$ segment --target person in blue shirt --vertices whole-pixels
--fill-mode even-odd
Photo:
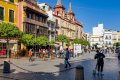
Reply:
[[[71,65],[68,60],[70,59],[70,53],[68,49],[69,48],[66,48],[65,61],[65,68],[67,68],[69,64],[69,67],[71,67]]]

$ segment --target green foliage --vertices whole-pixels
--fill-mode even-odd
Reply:
[[[80,44],[85,46],[89,45],[89,42],[85,40],[82,40],[77,38],[73,40],[73,44]]]
[[[33,35],[29,34],[23,34],[21,40],[22,43],[26,45],[30,45],[33,44],[32,38],[33,40]]]
[[[85,46],[90,45],[88,41],[84,40],[83,40],[81,44]]]
[[[62,42],[62,47],[64,43],[68,43],[69,42],[69,38],[65,35],[61,34],[57,36],[57,41]]]
[[[114,43],[113,46],[120,46],[120,42],[116,42],[118,43]]]
[[[73,40],[73,44],[81,44],[81,39],[76,38],[76,39]]]
[[[48,38],[44,36],[36,37],[36,39],[33,35],[29,34],[23,34],[22,39],[21,37],[21,42],[25,44],[26,45],[45,45],[43,46],[47,45],[48,41]]]
[[[20,31],[19,31],[18,27],[13,24],[9,23],[0,22],[0,37],[1,37],[8,39],[5,41],[7,41],[6,45],[7,49],[6,47],[7,51],[7,54],[9,55],[7,55],[10,59],[9,50],[9,38],[17,38],[17,39],[21,36],[22,32]]]
[[[49,42],[47,37],[45,36],[41,36],[36,38],[36,43],[37,45],[41,45],[46,46],[48,43]]]
[[[66,45],[68,47],[71,45],[70,42],[67,42]]]
[[[17,27],[13,24],[9,23],[5,23],[4,22],[0,23],[0,37],[10,38],[14,38],[15,37],[16,38],[17,36],[17,38],[21,36],[22,32],[20,31],[19,31],[18,27]]]
[[[50,45],[54,45],[55,44],[55,40],[51,40],[49,43]]]
[[[68,40],[67,36],[60,34],[62,35],[58,35],[57,37],[57,41],[62,42],[67,42]]]

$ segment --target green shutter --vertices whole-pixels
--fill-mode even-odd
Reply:
[[[0,20],[3,20],[4,16],[4,8],[0,7]]]
[[[14,0],[10,0],[10,2],[14,3]]]
[[[9,12],[9,22],[14,22],[14,12],[15,11],[11,10]]]

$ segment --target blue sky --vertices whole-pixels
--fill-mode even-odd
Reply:
[[[72,8],[75,14],[76,19],[82,23],[84,27],[83,30],[85,32],[93,33],[92,32],[92,27],[98,26],[97,25],[98,23],[102,23],[104,24],[104,28],[108,29],[119,30],[120,30],[120,0],[62,0],[62,3],[65,7],[67,11],[68,9],[69,2],[72,2]],[[40,3],[46,3],[53,7],[56,5],[57,0],[36,0]]]

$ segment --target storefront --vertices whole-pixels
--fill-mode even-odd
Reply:
[[[6,57],[7,56],[6,52],[7,54],[7,49],[6,51],[7,48],[6,47],[7,43],[6,45],[7,42],[6,39],[0,39],[0,57]],[[14,39],[12,40],[13,39],[9,40],[9,51],[10,49],[11,53],[14,53],[14,51],[17,51],[17,40]]]

